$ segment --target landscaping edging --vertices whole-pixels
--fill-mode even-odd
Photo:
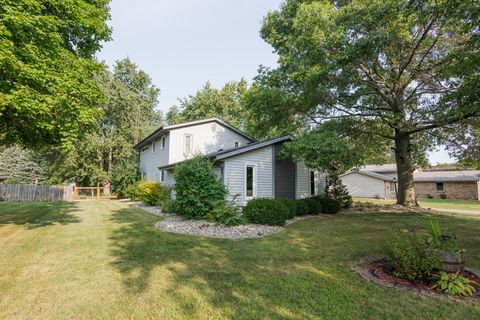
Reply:
[[[271,235],[285,230],[284,226],[272,226],[253,224],[247,224],[229,227],[216,223],[204,220],[187,220],[175,214],[164,214],[159,207],[149,206],[141,202],[125,202],[128,204],[142,209],[152,214],[164,217],[164,220],[158,222],[154,225],[159,230],[172,233],[215,238],[230,239],[237,239],[256,238]],[[293,218],[286,221],[286,226],[301,220],[313,217],[315,215],[306,215]]]
[[[361,277],[369,281],[381,286],[394,289],[413,293],[421,296],[439,298],[447,301],[466,302],[480,302],[480,295],[477,293],[470,297],[466,297],[452,296],[431,290],[414,287],[401,284],[397,284],[389,282],[379,278],[370,272],[369,267],[372,262],[382,258],[376,257],[368,257],[360,260],[352,265],[352,269]],[[480,273],[474,269],[466,268],[467,271],[474,273],[478,275]]]

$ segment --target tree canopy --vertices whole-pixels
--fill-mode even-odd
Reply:
[[[270,12],[264,21],[261,31],[262,38],[272,45],[279,57],[279,67],[272,70],[262,69],[252,88],[252,96],[265,97],[264,101],[274,101],[271,105],[248,104],[263,120],[264,125],[281,125],[298,121],[320,127],[325,120],[349,118],[360,121],[366,134],[382,137],[386,144],[393,146],[397,163],[399,187],[398,202],[402,204],[415,204],[415,196],[413,188],[414,150],[425,150],[433,140],[427,136],[434,130],[468,119],[480,116],[479,94],[480,40],[478,27],[480,11],[475,1],[422,1],[400,0],[335,1],[286,0],[278,11]],[[369,139],[357,142],[369,145]]]
[[[102,99],[102,91],[94,77],[101,67],[92,57],[101,47],[101,42],[110,39],[111,31],[106,22],[109,18],[108,0],[68,0],[64,1],[42,0],[0,0],[0,133],[0,143],[7,144],[18,143],[34,147],[47,144],[62,144],[67,147],[79,135],[82,126],[93,124],[100,111],[98,102]]]

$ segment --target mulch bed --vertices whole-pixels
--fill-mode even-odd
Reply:
[[[383,286],[413,292],[425,296],[440,297],[448,300],[463,301],[480,301],[480,280],[479,273],[470,269],[466,269],[461,275],[477,283],[475,286],[477,293],[470,297],[452,296],[446,294],[440,291],[441,290],[432,289],[429,283],[419,281],[417,282],[413,282],[395,277],[391,268],[385,259],[366,259],[354,265],[353,268],[359,275],[368,280]]]

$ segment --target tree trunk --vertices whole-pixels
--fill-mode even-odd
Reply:
[[[108,157],[107,178],[108,176],[107,181],[108,179],[107,183],[110,184],[111,184],[112,176],[112,171],[113,155],[113,151],[111,146],[109,146]]]
[[[418,206],[415,196],[413,175],[414,169],[412,161],[412,152],[410,144],[411,139],[410,135],[397,129],[395,131],[395,153],[398,177],[398,181],[397,204],[409,206]]]

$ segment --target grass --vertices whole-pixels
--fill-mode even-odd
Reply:
[[[466,211],[480,211],[480,201],[470,200],[465,200],[443,199],[431,199],[423,198],[418,200],[418,202],[421,207],[439,209],[465,210]],[[383,200],[384,199],[361,198],[354,198],[354,201],[361,202],[368,202],[382,204],[392,204],[396,202],[396,200],[389,199]]]
[[[265,238],[236,241],[193,237],[160,232],[152,226],[159,218],[116,201],[84,201],[72,203],[40,204],[0,204],[0,319],[261,319],[447,319],[480,319],[480,304],[449,302],[419,297],[413,294],[380,287],[364,280],[350,270],[351,263],[365,256],[383,254],[386,239],[392,229],[416,225],[417,217],[413,214],[396,214],[378,213],[326,216],[305,220],[291,226],[284,232]],[[475,216],[455,216],[441,215],[439,221],[456,231],[461,245],[467,249],[467,261],[470,266],[480,269],[480,218]]]

